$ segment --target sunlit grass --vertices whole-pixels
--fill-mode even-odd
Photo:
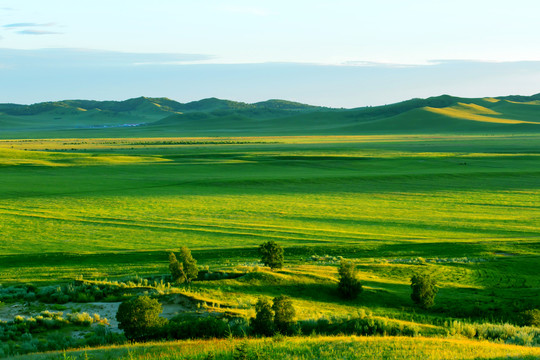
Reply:
[[[135,360],[152,359],[174,360],[181,359],[208,359],[208,354],[213,354],[215,359],[232,359],[238,346],[242,344],[250,355],[258,354],[267,359],[326,359],[330,360],[354,358],[379,359],[424,359],[428,360],[459,359],[504,359],[508,358],[533,359],[540,357],[540,349],[536,348],[488,343],[489,342],[452,339],[414,338],[394,337],[321,337],[269,339],[229,340],[195,340],[160,343],[138,344],[126,346],[113,346],[100,349],[81,350],[47,354],[25,355],[25,359],[35,360],[78,359],[90,358],[95,359],[131,359]],[[22,359],[20,356],[13,359]]]
[[[497,115],[499,114],[488,109],[482,110],[480,106],[464,106],[440,108],[426,107],[424,109],[430,112],[454,118],[461,119],[484,122],[506,124],[540,124],[540,122],[527,121],[504,118],[498,118],[491,116],[483,116],[486,115]]]

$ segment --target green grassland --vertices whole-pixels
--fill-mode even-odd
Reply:
[[[310,338],[284,338],[280,340],[235,340],[187,341],[113,347],[103,349],[32,355],[25,355],[24,359],[37,360],[55,360],[104,359],[108,358],[144,360],[155,359],[168,360],[191,359],[233,359],[241,346],[246,350],[247,358],[311,360],[312,359],[330,360],[339,359],[369,359],[382,360],[419,359],[433,360],[454,359],[458,360],[475,359],[537,359],[540,355],[538,348],[496,344],[485,342],[447,339],[388,337],[314,337]],[[14,359],[23,359],[16,356]]]
[[[188,245],[200,266],[243,274],[235,278],[193,282],[184,292],[233,313],[252,317],[259,296],[272,297],[285,294],[293,299],[299,320],[346,318],[363,311],[378,319],[417,327],[421,335],[448,337],[453,319],[467,322],[518,323],[521,310],[540,308],[540,140],[536,98],[470,99],[440,97],[375,108],[344,110],[326,109],[279,101],[250,105],[213,99],[184,105],[162,99],[134,99],[119,103],[76,101],[25,106],[0,105],[0,285],[8,286],[32,283],[39,286],[66,283],[76,279],[124,279],[133,275],[150,276],[168,273],[167,252]],[[393,358],[501,358],[507,356],[539,356],[530,348],[494,347],[477,341],[429,339],[400,339],[380,337],[366,345],[364,338],[300,339],[277,342],[250,339],[250,348],[272,349],[271,354],[301,359],[347,357],[354,353]],[[100,355],[139,358],[204,358],[206,353],[184,353],[187,343],[142,347],[109,348]],[[434,275],[440,289],[434,307],[428,311],[415,308],[410,299],[410,276],[420,271]],[[343,301],[336,294],[339,258],[354,259],[365,291],[355,301]],[[257,245],[270,239],[285,247],[286,268],[274,272],[259,267]],[[230,358],[239,340],[207,344],[216,351],[216,358]],[[124,127],[127,120],[152,122],[146,126]],[[63,354],[40,355],[56,359]],[[97,118],[103,126],[93,127]]]
[[[250,265],[257,261],[256,246],[265,240],[276,240],[286,248],[289,270],[260,279],[194,283],[193,290],[226,302],[241,297],[254,302],[259,295],[273,296],[283,292],[297,298],[302,318],[312,318],[353,312],[356,306],[365,306],[378,315],[399,317],[410,304],[408,279],[416,271],[426,271],[436,275],[441,287],[435,313],[456,317],[505,318],[507,312],[538,305],[540,280],[535,269],[539,261],[540,173],[539,137],[534,134],[483,136],[404,135],[394,136],[272,137],[212,139],[183,139],[7,140],[0,142],[1,183],[0,220],[2,230],[0,280],[4,284],[33,282],[37,284],[71,280],[80,276],[88,279],[167,273],[167,251],[187,245],[202,265],[221,268]],[[313,262],[312,255],[357,259],[366,291],[357,304],[340,303],[334,292],[337,277],[335,261]],[[427,264],[419,265],[416,258],[423,257]]]

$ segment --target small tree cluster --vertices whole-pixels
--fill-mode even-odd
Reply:
[[[295,324],[295,320],[296,312],[291,299],[284,294],[273,299],[273,304],[271,304],[269,300],[263,298],[259,299],[256,305],[256,317],[252,319],[251,326],[254,333],[261,335],[270,336],[276,331],[285,334],[291,333]]]
[[[162,306],[158,301],[147,296],[141,296],[122,302],[120,305],[117,313],[116,318],[119,323],[118,327],[123,330],[127,339],[132,340],[148,340],[154,338],[161,330],[167,321],[159,316],[162,311]]]
[[[284,251],[282,247],[274,241],[269,241],[264,243],[259,246],[259,252],[261,256],[261,262],[272,269],[278,269],[283,267],[284,261]]]
[[[431,276],[427,274],[414,274],[411,279],[411,289],[412,287],[411,299],[422,308],[427,309],[433,306],[435,297],[438,291],[435,280]]]
[[[199,270],[195,259],[192,257],[191,252],[187,247],[181,247],[178,258],[176,256],[172,251],[169,255],[169,268],[172,278],[173,282],[180,284],[185,282],[189,283],[193,279],[197,278]]]
[[[340,266],[338,270],[339,278],[338,291],[341,297],[348,299],[354,299],[363,291],[362,286],[360,282],[357,277],[357,270],[355,265],[352,261],[342,260]]]

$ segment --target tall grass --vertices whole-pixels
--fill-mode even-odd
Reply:
[[[116,359],[145,360],[155,359],[166,360],[193,359],[237,359],[240,352],[246,355],[246,359],[293,359],[297,360],[318,359],[324,360],[365,358],[379,360],[415,359],[438,360],[454,359],[458,360],[515,358],[531,360],[540,357],[540,350],[536,348],[497,344],[478,341],[419,338],[384,337],[346,337],[277,338],[272,339],[185,341],[165,343],[156,343],[68,352],[64,353],[41,354],[26,356],[28,360],[95,359],[112,358]]]

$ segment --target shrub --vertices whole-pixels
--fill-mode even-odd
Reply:
[[[276,330],[282,333],[287,334],[292,332],[295,321],[296,312],[291,300],[289,297],[282,295],[273,299],[273,304],[272,309],[274,312],[274,325]]]
[[[179,339],[208,338],[225,338],[228,334],[229,328],[229,324],[226,319],[220,319],[212,316],[204,317],[187,316],[170,321],[167,327],[167,334],[168,338]]]
[[[166,319],[159,317],[162,311],[162,306],[158,301],[147,296],[141,296],[122,302],[119,307],[116,317],[119,323],[119,328],[124,330],[126,338],[133,340],[148,340],[156,337],[166,323]]]
[[[411,279],[411,285],[412,291],[411,298],[414,302],[420,306],[425,309],[432,307],[434,303],[434,299],[438,291],[435,280],[429,275],[425,274],[424,275],[418,274],[414,274]]]
[[[533,326],[540,327],[540,309],[531,309],[533,310],[528,310],[523,312],[521,315],[523,325],[528,326]]]
[[[186,278],[183,267],[183,264],[178,261],[174,253],[172,251],[169,255],[169,269],[171,274],[172,280],[175,283],[182,283],[184,282]]]
[[[84,311],[83,313],[72,313],[67,315],[67,318],[70,323],[77,325],[89,326],[94,322],[94,318]]]
[[[199,270],[195,260],[192,256],[191,251],[185,246],[181,248],[177,259],[174,253],[171,252],[169,255],[169,267],[173,281],[178,283],[189,282],[192,280],[197,278]]]
[[[274,241],[269,241],[264,243],[259,246],[259,252],[261,256],[261,262],[272,269],[282,268],[284,264],[284,251],[282,247]]]
[[[334,335],[369,335],[416,336],[419,332],[419,328],[415,325],[409,325],[398,322],[389,321],[385,319],[380,319],[369,316],[364,317],[342,318],[335,318],[329,319],[323,318],[316,320],[307,320],[299,322],[299,327],[302,333],[307,334]]]
[[[261,297],[255,305],[256,312],[256,316],[252,319],[251,323],[252,331],[256,334],[268,336],[272,335],[274,332],[274,314],[271,303],[267,300]]]
[[[342,260],[340,266],[338,270],[339,276],[338,293],[339,291],[340,296],[346,299],[355,299],[359,294],[362,290],[362,286],[357,277],[357,270],[354,263],[351,261]]]

